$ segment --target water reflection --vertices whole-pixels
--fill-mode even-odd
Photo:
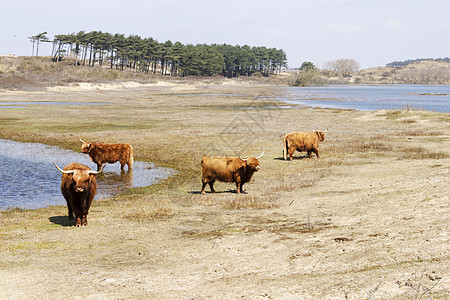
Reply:
[[[96,171],[96,166],[90,159],[88,155],[57,147],[34,143],[21,143],[8,140],[0,139],[0,209],[12,207],[26,208],[30,209],[44,207],[50,205],[65,205],[65,201],[60,191],[61,173],[52,165],[52,161],[62,168],[72,162],[76,162],[84,164]],[[106,165],[103,172],[97,176],[98,187],[96,199],[109,197],[128,188],[148,186],[175,174],[175,170],[157,167],[152,163],[139,161],[135,161],[132,170],[121,170],[119,163]]]

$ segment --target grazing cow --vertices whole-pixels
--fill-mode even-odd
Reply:
[[[133,149],[131,145],[126,143],[114,144],[99,143],[85,142],[81,139],[79,140],[83,143],[81,147],[81,152],[89,155],[92,161],[97,164],[97,171],[99,171],[105,163],[114,163],[119,161],[121,165],[121,169],[124,169],[124,165],[128,165],[128,170],[132,169],[133,163]]]
[[[251,180],[253,173],[260,169],[260,165],[258,159],[262,157],[264,153],[257,157],[244,158],[238,157],[239,158],[227,157],[217,157],[203,156],[201,163],[202,181],[202,186],[201,193],[205,195],[205,190],[206,184],[209,184],[212,193],[216,193],[213,187],[214,182],[217,180],[225,182],[235,182],[238,195],[243,192],[243,185]]]
[[[61,191],[67,203],[68,211],[68,216],[71,221],[74,213],[76,217],[76,226],[78,227],[87,225],[87,217],[88,211],[96,193],[97,185],[95,175],[99,174],[102,170],[98,171],[94,171],[84,164],[72,163],[61,169],[54,163],[53,163],[58,170],[62,173]]]
[[[285,135],[283,143],[283,157],[286,161],[289,154],[289,160],[292,160],[293,155],[295,151],[306,151],[310,159],[313,151],[319,159],[319,141],[323,141],[325,137],[325,131],[314,131],[312,132],[293,132]]]

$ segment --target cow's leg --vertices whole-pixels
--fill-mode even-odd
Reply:
[[[307,153],[309,157],[310,159],[311,157],[312,152],[311,151],[307,151]]]
[[[69,202],[67,202],[68,212],[68,218],[69,220],[73,220],[74,219],[72,207],[70,206]]]
[[[236,190],[239,195],[242,191],[242,187],[240,182],[236,182]]]
[[[205,194],[205,188],[207,184],[207,182],[203,181],[202,180],[202,185],[201,194]]]
[[[213,187],[214,181],[210,181],[209,184],[211,191],[211,193],[215,193],[215,191]]]
[[[241,183],[240,188],[240,193],[241,193],[245,192],[243,190],[243,183]]]
[[[83,214],[82,216],[81,223],[82,226],[87,226],[87,215]]]
[[[291,147],[288,149],[289,159],[290,160],[294,159],[293,158],[293,155],[296,150],[296,149]]]
[[[82,221],[80,217],[80,216],[77,215],[76,218],[76,227],[80,227],[82,225]]]
[[[124,157],[120,160],[121,168],[122,169],[124,169],[125,165],[127,165],[128,163],[128,169],[129,167],[129,166],[128,159],[125,157]]]
[[[316,155],[317,159],[319,159],[319,151],[318,150],[314,150],[314,151]]]
[[[97,171],[100,171],[102,167],[102,164],[97,163]]]

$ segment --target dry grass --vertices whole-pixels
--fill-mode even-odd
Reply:
[[[350,138],[341,139],[337,142],[331,142],[327,147],[329,153],[334,157],[344,157],[350,154],[358,153],[377,152],[386,153],[394,151],[395,148],[391,141],[390,137],[386,135],[366,136],[368,135],[358,135]]]
[[[404,131],[400,134],[402,135],[414,137],[427,136],[443,136],[445,132],[441,131],[435,131],[417,130],[406,130],[408,131]]]
[[[23,210],[2,210],[0,218],[1,277],[5,283],[0,288],[31,297],[70,298],[74,289],[84,289],[86,295],[114,298],[257,298],[265,293],[274,298],[328,298],[348,292],[350,299],[365,296],[384,278],[392,289],[384,290],[384,284],[372,295],[391,298],[403,292],[395,289],[395,281],[404,280],[424,263],[416,257],[441,256],[441,261],[429,261],[438,277],[447,276],[446,244],[441,235],[445,217],[444,178],[448,158],[445,144],[447,115],[418,112],[392,113],[392,118],[374,113],[313,109],[265,110],[266,102],[252,104],[268,87],[247,85],[229,88],[212,84],[196,88],[199,93],[233,93],[245,95],[238,99],[221,96],[175,97],[170,94],[181,92],[172,87],[106,92],[101,91],[61,93],[3,93],[2,101],[61,100],[113,103],[103,107],[30,107],[26,109],[0,110],[0,137],[62,146],[69,149],[79,150],[79,134],[88,139],[111,142],[123,140],[134,145],[135,158],[178,169],[178,175],[154,186],[132,190],[113,198],[94,202],[89,213],[89,227],[77,228],[67,222],[66,207],[53,207],[31,211]],[[235,139],[244,144],[249,155],[266,153],[260,161],[262,167],[245,187],[247,194],[236,195],[234,184],[217,183],[217,194],[200,195],[200,160],[205,151],[236,155],[221,139],[221,134],[237,117],[244,126],[236,130]],[[320,146],[321,159],[305,158],[305,153],[296,153],[294,161],[288,162],[280,159],[282,135],[298,128],[324,127],[330,129],[326,139]],[[417,122],[409,124],[398,121],[412,114]],[[441,293],[446,287],[437,286],[432,292]],[[236,104],[255,108],[242,111]],[[416,175],[420,172],[427,180],[426,184]],[[422,139],[433,143],[421,146]],[[37,287],[30,296],[30,285]],[[413,164],[406,159],[421,159]],[[62,282],[73,282],[70,288]],[[410,132],[420,128],[415,135]]]
[[[401,147],[397,152],[400,160],[401,159],[442,159],[450,157],[447,153],[438,151],[432,151],[427,149],[423,147]]]
[[[222,208],[227,209],[233,210],[244,209],[268,209],[278,207],[277,199],[273,197],[267,196],[260,196],[242,195],[238,197],[228,198],[221,201]]]
[[[123,201],[116,205],[121,206],[121,210],[125,218],[135,221],[149,221],[160,218],[168,218],[172,217],[176,214],[176,210],[175,206],[169,198],[161,197],[152,196],[145,196],[135,200],[129,201]]]

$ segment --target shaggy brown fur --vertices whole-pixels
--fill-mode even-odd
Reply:
[[[92,161],[97,164],[97,170],[100,170],[104,163],[114,163],[119,161],[121,165],[121,169],[124,169],[124,165],[128,165],[128,170],[132,169],[133,163],[133,149],[131,145],[126,143],[115,144],[97,143],[91,143],[83,142],[81,148],[81,152],[89,155]]]
[[[72,175],[63,173],[61,184],[61,191],[67,203],[69,219],[73,219],[75,213],[76,219],[76,226],[87,226],[87,215],[91,204],[96,194],[97,186],[95,175],[91,173],[92,171],[88,166],[76,163],[72,163],[63,168],[64,171],[73,171]]]
[[[253,157],[244,160],[240,158],[224,157],[215,157],[203,156],[201,163],[202,173],[202,186],[201,193],[204,195],[206,184],[209,184],[212,193],[216,193],[213,187],[214,182],[217,180],[225,182],[235,182],[237,191],[237,193],[243,192],[243,185],[251,180],[254,173],[260,169],[260,165],[258,159]]]
[[[283,146],[283,158],[287,161],[287,154],[289,154],[289,160],[292,160],[293,155],[295,151],[306,151],[310,159],[313,151],[319,159],[319,141],[323,141],[325,137],[325,133],[322,131],[315,131],[313,132],[293,132],[288,134],[284,137]]]

